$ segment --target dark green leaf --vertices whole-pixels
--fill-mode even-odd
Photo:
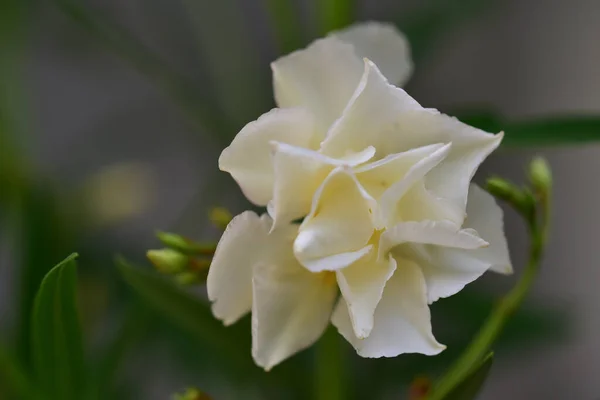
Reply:
[[[484,384],[490,372],[493,362],[493,352],[490,352],[479,365],[474,368],[465,379],[443,398],[443,400],[472,400],[476,399]]]
[[[536,118],[520,121],[508,121],[489,111],[478,112],[458,113],[454,114],[463,122],[489,132],[497,133],[501,131],[505,131],[505,137],[502,142],[503,146],[521,147],[528,146],[570,145],[590,143],[600,141],[600,116],[561,116],[542,118]]]
[[[25,400],[40,399],[41,397],[36,388],[31,381],[30,377],[25,372],[19,364],[17,359],[13,358],[6,349],[0,346],[0,389],[0,396],[9,394],[11,398],[16,398]],[[3,393],[3,390],[8,393]]]
[[[85,370],[82,339],[76,302],[76,284],[77,276],[75,259],[77,255],[73,254],[51,270],[43,280],[35,300],[32,322],[32,345],[37,381],[44,392],[50,399],[61,400],[80,400],[85,386]]]
[[[570,117],[553,117],[545,119],[535,119],[527,121],[508,123],[504,129],[506,134],[503,144],[507,146],[534,146],[561,145],[582,144],[600,141],[600,117],[596,116],[574,116]]]
[[[46,187],[31,186],[21,194],[21,200],[19,214],[19,236],[16,241],[16,247],[18,251],[19,293],[17,331],[17,354],[23,364],[27,366],[31,366],[30,328],[34,299],[44,277],[48,272],[53,264],[59,262],[66,252],[71,233],[70,228],[63,219],[59,211],[56,199],[48,192]]]
[[[355,0],[317,0],[315,4],[317,11],[317,16],[320,21],[321,30],[319,33],[323,36],[331,31],[343,28],[349,25],[353,22],[355,10]]]
[[[275,39],[278,44],[280,53],[286,54],[298,49],[303,45],[302,31],[300,22],[298,19],[298,11],[295,2],[291,0],[265,0],[266,8],[269,14],[272,27],[275,33]]]
[[[249,356],[250,351],[249,332],[242,336],[236,334],[240,327],[226,327],[213,316],[207,304],[171,282],[151,271],[130,266],[124,259],[120,258],[117,261],[122,277],[146,303],[182,329],[194,335],[195,339],[210,347],[219,357],[214,361],[233,370],[239,370],[245,368],[251,368],[252,363]]]

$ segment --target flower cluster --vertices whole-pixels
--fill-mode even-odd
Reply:
[[[402,85],[412,70],[406,39],[390,25],[368,23],[335,33],[272,63],[275,97],[278,107],[245,126],[219,158],[220,169],[231,174],[251,202],[268,210],[260,216],[248,211],[233,218],[220,241],[208,275],[207,285],[214,315],[228,325],[252,311],[252,354],[257,364],[267,369],[316,342],[331,321],[362,357],[393,357],[403,353],[437,354],[445,348],[433,336],[428,305],[440,298],[451,296],[490,269],[508,274],[512,270],[503,229],[502,212],[491,196],[470,182],[480,163],[499,145],[503,134],[493,135],[464,124],[433,109],[424,108],[394,83]]]

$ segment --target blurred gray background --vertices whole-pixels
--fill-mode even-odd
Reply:
[[[176,221],[183,209],[201,193],[215,192],[203,204],[226,203],[236,212],[246,207],[233,184],[216,189],[213,179],[220,144],[207,142],[200,147],[180,112],[160,90],[128,65],[82,33],[52,7],[44,7],[34,31],[33,52],[26,73],[36,144],[33,153],[39,168],[69,187],[99,168],[119,161],[134,160],[150,164],[156,181],[156,199],[149,212],[109,232],[119,240],[136,241],[142,249],[156,244],[153,235],[156,228],[176,228],[185,233],[201,234],[204,216]],[[592,0],[508,0],[498,1],[437,40],[424,65],[418,67],[407,89],[423,105],[448,110],[475,105],[490,105],[508,117],[539,116],[557,112],[600,112],[600,2]],[[482,398],[491,400],[516,399],[599,399],[600,385],[597,375],[600,370],[600,305],[598,241],[600,190],[596,182],[600,168],[600,147],[589,145],[579,148],[516,150],[505,149],[491,158],[480,171],[479,180],[491,173],[522,181],[526,164],[535,153],[548,157],[555,174],[554,226],[543,268],[530,300],[571,312],[572,332],[567,341],[499,358]],[[168,1],[94,2],[94,6],[104,9],[138,34],[152,48],[192,75],[199,66],[193,36],[181,22],[190,17],[189,11],[169,11]],[[246,51],[245,41],[260,43],[260,65],[226,65],[214,79],[232,79],[222,92],[233,97],[239,80],[234,76],[237,68],[254,68],[260,72],[253,84],[269,84],[266,66],[276,55],[260,0],[240,0],[242,16],[250,19],[245,36],[238,39],[237,47],[216,49],[224,53]],[[172,379],[188,385],[193,377],[178,376],[166,363],[147,375],[149,398],[165,398],[173,389]],[[518,275],[523,262],[527,238],[517,218],[509,211],[507,217],[508,235]],[[391,1],[364,1],[362,19],[385,20],[391,8],[401,14],[403,8]],[[190,16],[211,31],[206,49],[222,35],[235,35],[235,29],[206,15]],[[508,280],[504,288],[515,278],[487,277],[488,281]],[[242,100],[229,97],[227,106],[233,108]],[[248,121],[263,110],[248,110]],[[9,295],[12,289],[0,283],[2,292]],[[2,313],[12,312],[3,302]]]

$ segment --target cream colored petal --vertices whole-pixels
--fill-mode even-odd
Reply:
[[[381,236],[379,244],[379,259],[384,258],[388,251],[397,246],[406,243],[428,244],[469,250],[478,249],[490,245],[478,235],[473,229],[461,229],[455,224],[449,221],[422,221],[418,222],[410,221],[400,223],[385,231]]]
[[[256,267],[252,282],[254,300],[252,310],[252,354],[256,363],[267,371],[285,359],[313,344],[322,334],[328,324],[336,294],[336,289],[331,278],[324,274],[312,274],[296,263],[291,263],[284,266],[278,265],[262,264]]]
[[[279,59],[272,63],[273,81],[276,101],[279,107],[302,107],[308,109],[317,117],[319,130],[322,134],[321,141],[332,122],[339,117],[349,101],[361,78],[363,67],[362,59],[357,56],[352,45],[343,42],[333,37],[329,37],[313,42],[309,47],[292,53]],[[368,146],[364,146],[358,151]]]
[[[375,152],[373,148],[368,148],[359,153],[349,155],[344,159],[334,159],[311,150],[272,141],[273,153],[273,166],[275,175],[273,197],[269,211],[275,222],[273,228],[307,215],[310,211],[312,199],[316,191],[333,168],[337,166],[352,166],[364,163],[373,157]]]
[[[220,240],[210,267],[207,279],[207,288],[209,300],[213,302],[212,307],[213,314],[227,325],[232,324],[245,314],[250,311],[252,303],[252,271],[257,262],[261,261],[261,257],[269,257],[269,253],[264,253],[268,246],[267,236],[271,226],[271,219],[267,216],[260,217],[251,211],[246,211],[232,219]]]
[[[392,258],[378,262],[375,253],[370,257],[366,257],[361,259],[347,267],[336,272],[338,285],[347,306],[354,334],[357,338],[362,339],[368,337],[373,327],[374,315],[376,307],[381,299],[386,282],[390,279],[396,268],[396,261]]]
[[[447,199],[436,196],[436,194],[426,188],[424,180],[420,180],[411,187],[398,202],[396,208],[396,217],[398,221],[448,220],[460,226],[464,220],[465,216],[465,210],[454,202]]]
[[[428,176],[426,183],[427,189],[431,190],[439,197],[449,199],[464,210],[470,180],[480,164],[499,144],[503,134],[493,135],[462,123],[435,110],[423,108],[403,90],[389,84],[373,63],[366,61],[365,72],[357,89],[342,116],[330,129],[326,138],[321,147],[322,153],[335,157],[345,151],[361,149],[368,145],[374,146],[377,150],[377,156],[381,157],[418,147],[438,143],[452,143],[452,150],[445,161]]]
[[[478,278],[489,269],[490,264],[474,257],[472,254],[480,250],[468,250],[429,245],[409,245],[413,259],[419,264],[422,270],[426,281],[427,287],[428,302],[431,304],[439,299],[451,296],[462,290],[465,286]]]
[[[375,200],[367,194],[350,171],[344,167],[338,167],[332,171],[315,194],[310,212],[301,225],[298,236],[294,243],[294,253],[301,264],[308,268],[314,265],[316,260],[321,259],[338,254],[354,252],[366,246],[374,230],[372,220],[372,214],[376,204]],[[333,265],[329,266],[333,269],[338,269]]]
[[[441,163],[447,156],[451,150],[451,145],[448,144],[434,151],[428,156],[419,161],[411,167],[403,178],[393,184],[383,193],[379,199],[379,212],[377,220],[385,227],[392,227],[399,219],[399,207],[402,197],[416,184],[426,176],[430,171]]]
[[[358,56],[362,58],[367,58],[373,61],[380,69],[389,81],[396,85],[401,86],[407,81],[411,74],[413,69],[413,65],[410,53],[410,47],[406,38],[393,24],[371,21],[354,24],[346,29],[334,32],[330,34],[345,42],[349,43],[353,45]]]
[[[458,208],[465,209],[469,184],[478,167],[493,150],[497,148],[503,137],[502,133],[495,135],[488,133],[465,124],[453,118],[431,109],[415,109],[399,115],[393,129],[379,136],[386,139],[379,144],[372,143],[378,150],[382,149],[387,154],[435,143],[452,143],[452,150],[440,165],[428,174],[425,183],[426,188],[434,193],[438,197],[453,201]]]
[[[425,281],[419,266],[409,260],[397,259],[397,268],[393,275],[387,282],[381,299],[375,311],[373,328],[368,337],[364,339],[359,339],[355,336],[345,300],[341,299],[334,311],[332,322],[343,336],[351,343],[360,356],[373,358],[384,357],[394,357],[406,353],[417,353],[429,355],[438,354],[446,348],[436,341],[432,333],[430,312],[428,308]]]
[[[222,171],[229,172],[238,183],[247,198],[255,204],[265,206],[272,197],[273,185],[273,171],[270,142],[274,140],[300,147],[308,147],[312,139],[315,127],[312,117],[306,110],[297,108],[295,109],[274,109],[263,115],[257,120],[246,125],[237,135],[229,146],[222,151],[219,160],[219,167]]]
[[[356,251],[334,254],[332,255],[314,259],[302,259],[303,266],[312,272],[335,271],[345,268],[354,263],[368,254],[372,251],[374,245],[368,245]]]
[[[364,73],[357,88],[340,118],[333,124],[321,146],[322,152],[333,157],[338,157],[349,151],[358,151],[372,144],[377,150],[377,155],[381,157],[401,151],[388,151],[392,149],[388,142],[403,141],[403,132],[397,129],[398,121],[402,114],[408,111],[423,109],[420,105],[403,90],[388,83],[377,67],[370,60],[365,60]],[[437,143],[446,143],[449,141],[438,141]],[[405,147],[402,151],[410,149]]]
[[[376,161],[354,168],[354,171],[359,181],[376,200],[393,184],[404,178],[413,166],[419,162],[431,156],[439,150],[443,148],[444,144],[434,144],[413,149],[403,152],[389,155]]]
[[[504,231],[503,212],[491,195],[476,185],[471,183],[467,205],[467,218],[464,225],[469,228],[475,229],[482,238],[489,242],[489,246],[470,252],[471,256],[480,260],[490,265],[490,269],[497,272],[510,275],[513,271],[508,245]]]
[[[475,249],[465,249],[445,247],[444,243],[437,243],[441,245],[409,245],[407,249],[401,249],[405,252],[409,252],[422,268],[428,286],[428,299],[430,303],[457,293],[467,285],[478,278],[489,269],[506,274],[512,273],[512,268],[508,248],[503,230],[502,211],[492,196],[472,183],[470,190],[467,210],[468,216],[465,222],[466,229],[475,232],[489,242],[488,246]]]

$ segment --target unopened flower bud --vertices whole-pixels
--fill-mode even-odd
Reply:
[[[214,225],[222,229],[225,229],[231,220],[232,220],[233,216],[230,211],[223,207],[216,207],[211,210],[209,214],[209,218]]]
[[[529,177],[533,186],[537,190],[542,193],[547,193],[552,186],[552,174],[549,166],[545,159],[537,157],[530,163],[529,170]]]
[[[521,189],[511,182],[499,177],[493,177],[488,179],[486,187],[489,193],[513,205],[524,216],[529,220],[535,212],[535,199],[530,190],[526,188]]]
[[[188,255],[213,255],[216,248],[216,243],[198,243],[179,235],[165,232],[158,232],[157,235],[158,239],[167,247]]]
[[[175,281],[180,285],[188,286],[189,285],[193,285],[201,282],[202,280],[199,274],[195,272],[189,271],[179,272],[175,277]]]
[[[175,400],[211,400],[211,397],[209,396],[205,393],[195,388],[188,388],[184,393],[180,394],[175,394],[172,399]]]
[[[508,181],[503,178],[497,177],[492,177],[487,180],[486,185],[488,192],[497,197],[506,201],[511,201],[515,197],[515,193],[520,191],[515,185]]]
[[[174,274],[185,270],[189,264],[190,260],[188,256],[172,249],[162,249],[158,250],[149,250],[147,253],[147,257],[159,272],[167,274]]]

